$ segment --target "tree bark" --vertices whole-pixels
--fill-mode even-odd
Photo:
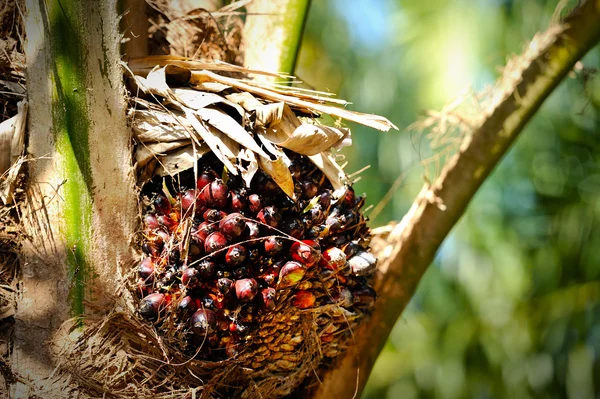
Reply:
[[[31,384],[18,383],[13,393],[18,399],[45,392],[51,397],[59,397],[48,378],[54,370],[55,364],[49,342],[56,338],[59,327],[70,317],[91,313],[98,305],[103,306],[109,303],[123,264],[129,266],[132,261],[131,243],[137,220],[137,202],[132,170],[130,134],[125,115],[125,94],[120,66],[118,15],[115,1],[83,2],[72,0],[31,1],[27,2],[26,28],[27,82],[30,106],[28,154],[31,158],[26,202],[23,207],[23,220],[28,240],[24,243],[13,361],[15,372],[31,380]]]
[[[379,298],[371,318],[360,325],[354,335],[356,344],[324,378],[312,397],[316,399],[345,398],[360,397],[375,362],[392,328],[413,295],[420,280],[442,242],[459,219],[475,193],[544,101],[573,67],[600,39],[600,0],[589,0],[583,2],[562,21],[534,39],[523,55],[507,65],[482,116],[471,133],[465,137],[458,151],[445,165],[438,179],[432,185],[426,184],[401,222],[392,229],[380,254],[380,261],[376,284]]]

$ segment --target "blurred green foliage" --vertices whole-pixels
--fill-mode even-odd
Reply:
[[[583,61],[583,68],[560,85],[523,132],[521,137],[477,195],[463,218],[445,242],[410,305],[396,325],[372,373],[364,398],[513,398],[600,398],[600,78],[594,79],[594,68],[600,68],[600,51],[596,47]],[[400,132],[383,133],[353,125],[354,147],[344,150],[350,173],[370,164],[355,188],[368,194],[369,203],[376,204],[398,178],[402,183],[382,212],[373,221],[374,226],[402,218],[426,178],[433,179],[441,166],[432,155],[427,138],[407,128],[429,109],[437,110],[465,90],[480,90],[494,81],[510,54],[519,53],[527,41],[550,23],[556,1],[505,0],[313,0],[296,74],[315,89],[327,89],[352,102],[351,109],[384,115],[401,128]]]

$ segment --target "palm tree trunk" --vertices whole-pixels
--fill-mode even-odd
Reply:
[[[26,202],[23,206],[23,220],[28,240],[24,243],[22,269],[22,291],[16,319],[14,366],[16,372],[34,381],[34,386],[17,384],[15,397],[28,397],[32,390],[51,389],[47,379],[55,367],[51,345],[43,344],[54,339],[62,323],[69,318],[93,312],[92,308],[108,304],[122,267],[132,261],[130,241],[136,224],[137,207],[131,163],[130,130],[126,124],[124,87],[119,61],[120,34],[117,26],[118,16],[115,1],[97,2],[31,0],[27,2],[26,31],[27,78],[30,107],[28,152],[31,157]]]

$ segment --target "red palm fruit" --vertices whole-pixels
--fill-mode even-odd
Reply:
[[[295,218],[285,218],[282,224],[282,230],[287,234],[288,234],[294,238],[299,239],[303,238],[304,232],[304,225],[299,219]]]
[[[377,258],[371,253],[364,251],[359,252],[348,260],[348,263],[353,274],[357,276],[366,276],[372,274],[376,268]]]
[[[294,285],[301,281],[304,276],[306,272],[306,268],[300,263],[293,261],[289,261],[282,267],[279,273],[279,278],[278,285],[282,287],[286,287]]]
[[[241,214],[237,213],[232,213],[227,216],[219,222],[219,230],[228,238],[232,240],[239,238],[244,232],[246,225],[245,218]]]
[[[146,229],[153,230],[158,228],[159,226],[156,216],[153,214],[147,214],[144,218],[144,224],[146,228]]]
[[[306,199],[310,199],[317,195],[318,193],[319,188],[317,184],[313,181],[309,179],[308,179],[301,182],[302,196],[302,198]]]
[[[227,186],[221,179],[217,179],[212,182],[204,187],[200,193],[199,198],[200,203],[205,206],[213,208],[225,208],[229,200],[229,191]]]
[[[355,193],[353,188],[351,187],[346,187],[346,190],[343,199],[344,206],[345,205],[349,207],[354,207],[355,201]]]
[[[281,219],[281,215],[278,211],[276,207],[272,206],[267,206],[260,210],[257,217],[260,221],[268,226],[276,228],[280,225]]]
[[[300,309],[305,309],[313,307],[315,303],[316,299],[314,295],[311,291],[303,290],[297,290],[292,301],[293,305]]]
[[[264,249],[266,254],[272,256],[278,253],[283,249],[284,245],[283,239],[279,237],[274,236],[270,236],[265,239],[264,244]]]
[[[177,222],[169,216],[165,215],[161,215],[157,217],[157,220],[160,226],[162,226],[170,230],[173,230],[176,226],[177,228]]]
[[[225,257],[225,261],[228,266],[233,267],[237,266],[241,264],[246,260],[248,253],[247,249],[241,245],[232,245],[227,251]]]
[[[186,211],[192,208],[196,203],[197,195],[196,190],[187,190],[181,197],[180,202],[182,211]]]
[[[320,266],[331,270],[337,270],[341,269],[345,267],[347,261],[346,254],[340,249],[336,247],[331,247],[324,251],[321,259],[319,263]]]
[[[256,194],[251,194],[248,198],[249,205],[249,209],[252,213],[256,213],[260,211],[261,208],[262,210],[262,199],[260,195]]]
[[[291,257],[295,260],[309,267],[313,265],[320,260],[321,256],[321,252],[320,247],[315,241],[309,240],[303,240],[299,242],[297,241],[292,244],[290,251]]]
[[[159,195],[154,199],[153,203],[155,210],[159,213],[165,214],[169,213],[171,209],[171,205],[168,199],[163,195]]]
[[[230,195],[231,197],[231,211],[234,212],[239,212],[245,209],[247,201],[243,193],[238,190],[234,190],[236,191],[231,191]]]
[[[334,335],[332,334],[325,334],[321,336],[321,341],[325,343],[328,343],[333,341],[334,337]]]
[[[166,299],[164,294],[158,293],[153,293],[143,298],[140,304],[139,311],[142,316],[147,319],[153,319],[157,318],[167,305]]]
[[[139,263],[138,270],[138,274],[143,278],[147,278],[153,275],[155,267],[153,262],[151,258],[150,257],[146,257]]]
[[[245,334],[246,333],[250,330],[250,326],[238,320],[237,320],[230,323],[228,328],[231,333],[241,334]]]
[[[275,300],[276,296],[276,290],[273,288],[266,288],[261,290],[261,304],[263,309],[269,311],[275,310],[276,306]]]
[[[188,296],[185,296],[179,303],[178,307],[179,311],[185,314],[189,314],[194,312],[197,310],[197,306],[195,302],[192,297]]]
[[[223,234],[217,231],[207,236],[205,240],[205,253],[209,254],[224,248],[228,245],[227,240]]]
[[[376,299],[377,295],[374,289],[367,285],[368,286],[362,286],[357,289],[352,291],[352,296],[353,304],[357,306],[372,306]]]
[[[199,282],[198,270],[196,268],[192,267],[187,267],[189,268],[184,269],[182,273],[181,281],[183,286],[186,288],[192,288],[197,286]]]
[[[205,241],[208,236],[212,233],[217,231],[218,229],[217,225],[213,223],[206,222],[202,222],[197,228],[197,229],[192,231],[192,235],[196,237],[203,242]]]
[[[190,326],[194,334],[200,337],[204,337],[211,334],[216,331],[217,323],[217,318],[214,312],[210,310],[206,309],[198,309],[190,318]]]
[[[141,296],[145,296],[152,293],[153,292],[152,287],[147,283],[149,283],[149,279],[143,278],[140,277],[137,282],[136,287],[136,292]]]
[[[226,278],[219,278],[217,281],[216,286],[220,293],[224,295],[228,294],[230,291],[234,283],[233,280]]]
[[[197,187],[196,187],[199,193],[205,186],[206,186],[211,183],[217,178],[216,174],[212,171],[208,172],[202,172],[198,178],[197,181]]]
[[[267,271],[259,276],[257,277],[261,280],[265,282],[268,286],[273,287],[276,285],[279,274],[279,270],[276,268],[272,268]]]
[[[251,246],[255,246],[259,244],[260,242],[259,237],[260,239],[260,229],[258,224],[254,222],[248,221],[246,221],[246,239],[251,241],[249,241],[246,245]]]
[[[235,282],[235,290],[237,298],[242,302],[249,302],[253,300],[257,293],[258,289],[258,284],[255,279],[247,278],[245,279],[240,279]]]
[[[214,276],[216,271],[216,264],[208,259],[204,259],[195,266],[195,267],[198,271],[198,277],[205,280],[210,278]]]
[[[224,212],[216,209],[207,209],[203,214],[203,219],[208,222],[217,222],[227,216],[227,213]]]

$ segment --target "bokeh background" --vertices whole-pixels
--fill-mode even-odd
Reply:
[[[449,236],[406,311],[396,325],[372,373],[363,398],[600,398],[600,149],[600,79],[594,79],[594,68],[600,68],[600,52],[598,47],[584,59],[583,68],[560,85],[523,132],[519,140],[478,193],[464,217]],[[351,109],[384,115],[400,127],[400,132],[383,133],[353,125],[354,147],[345,151],[349,173],[371,164],[355,187],[368,195],[369,204],[377,205],[396,181],[400,184],[392,199],[372,221],[373,227],[402,218],[426,178],[434,178],[440,166],[435,163],[426,137],[407,128],[431,109],[436,110],[466,91],[480,90],[492,83],[511,54],[519,53],[528,40],[551,21],[557,1],[500,0],[313,0],[296,74],[315,89],[331,91],[352,102]]]

